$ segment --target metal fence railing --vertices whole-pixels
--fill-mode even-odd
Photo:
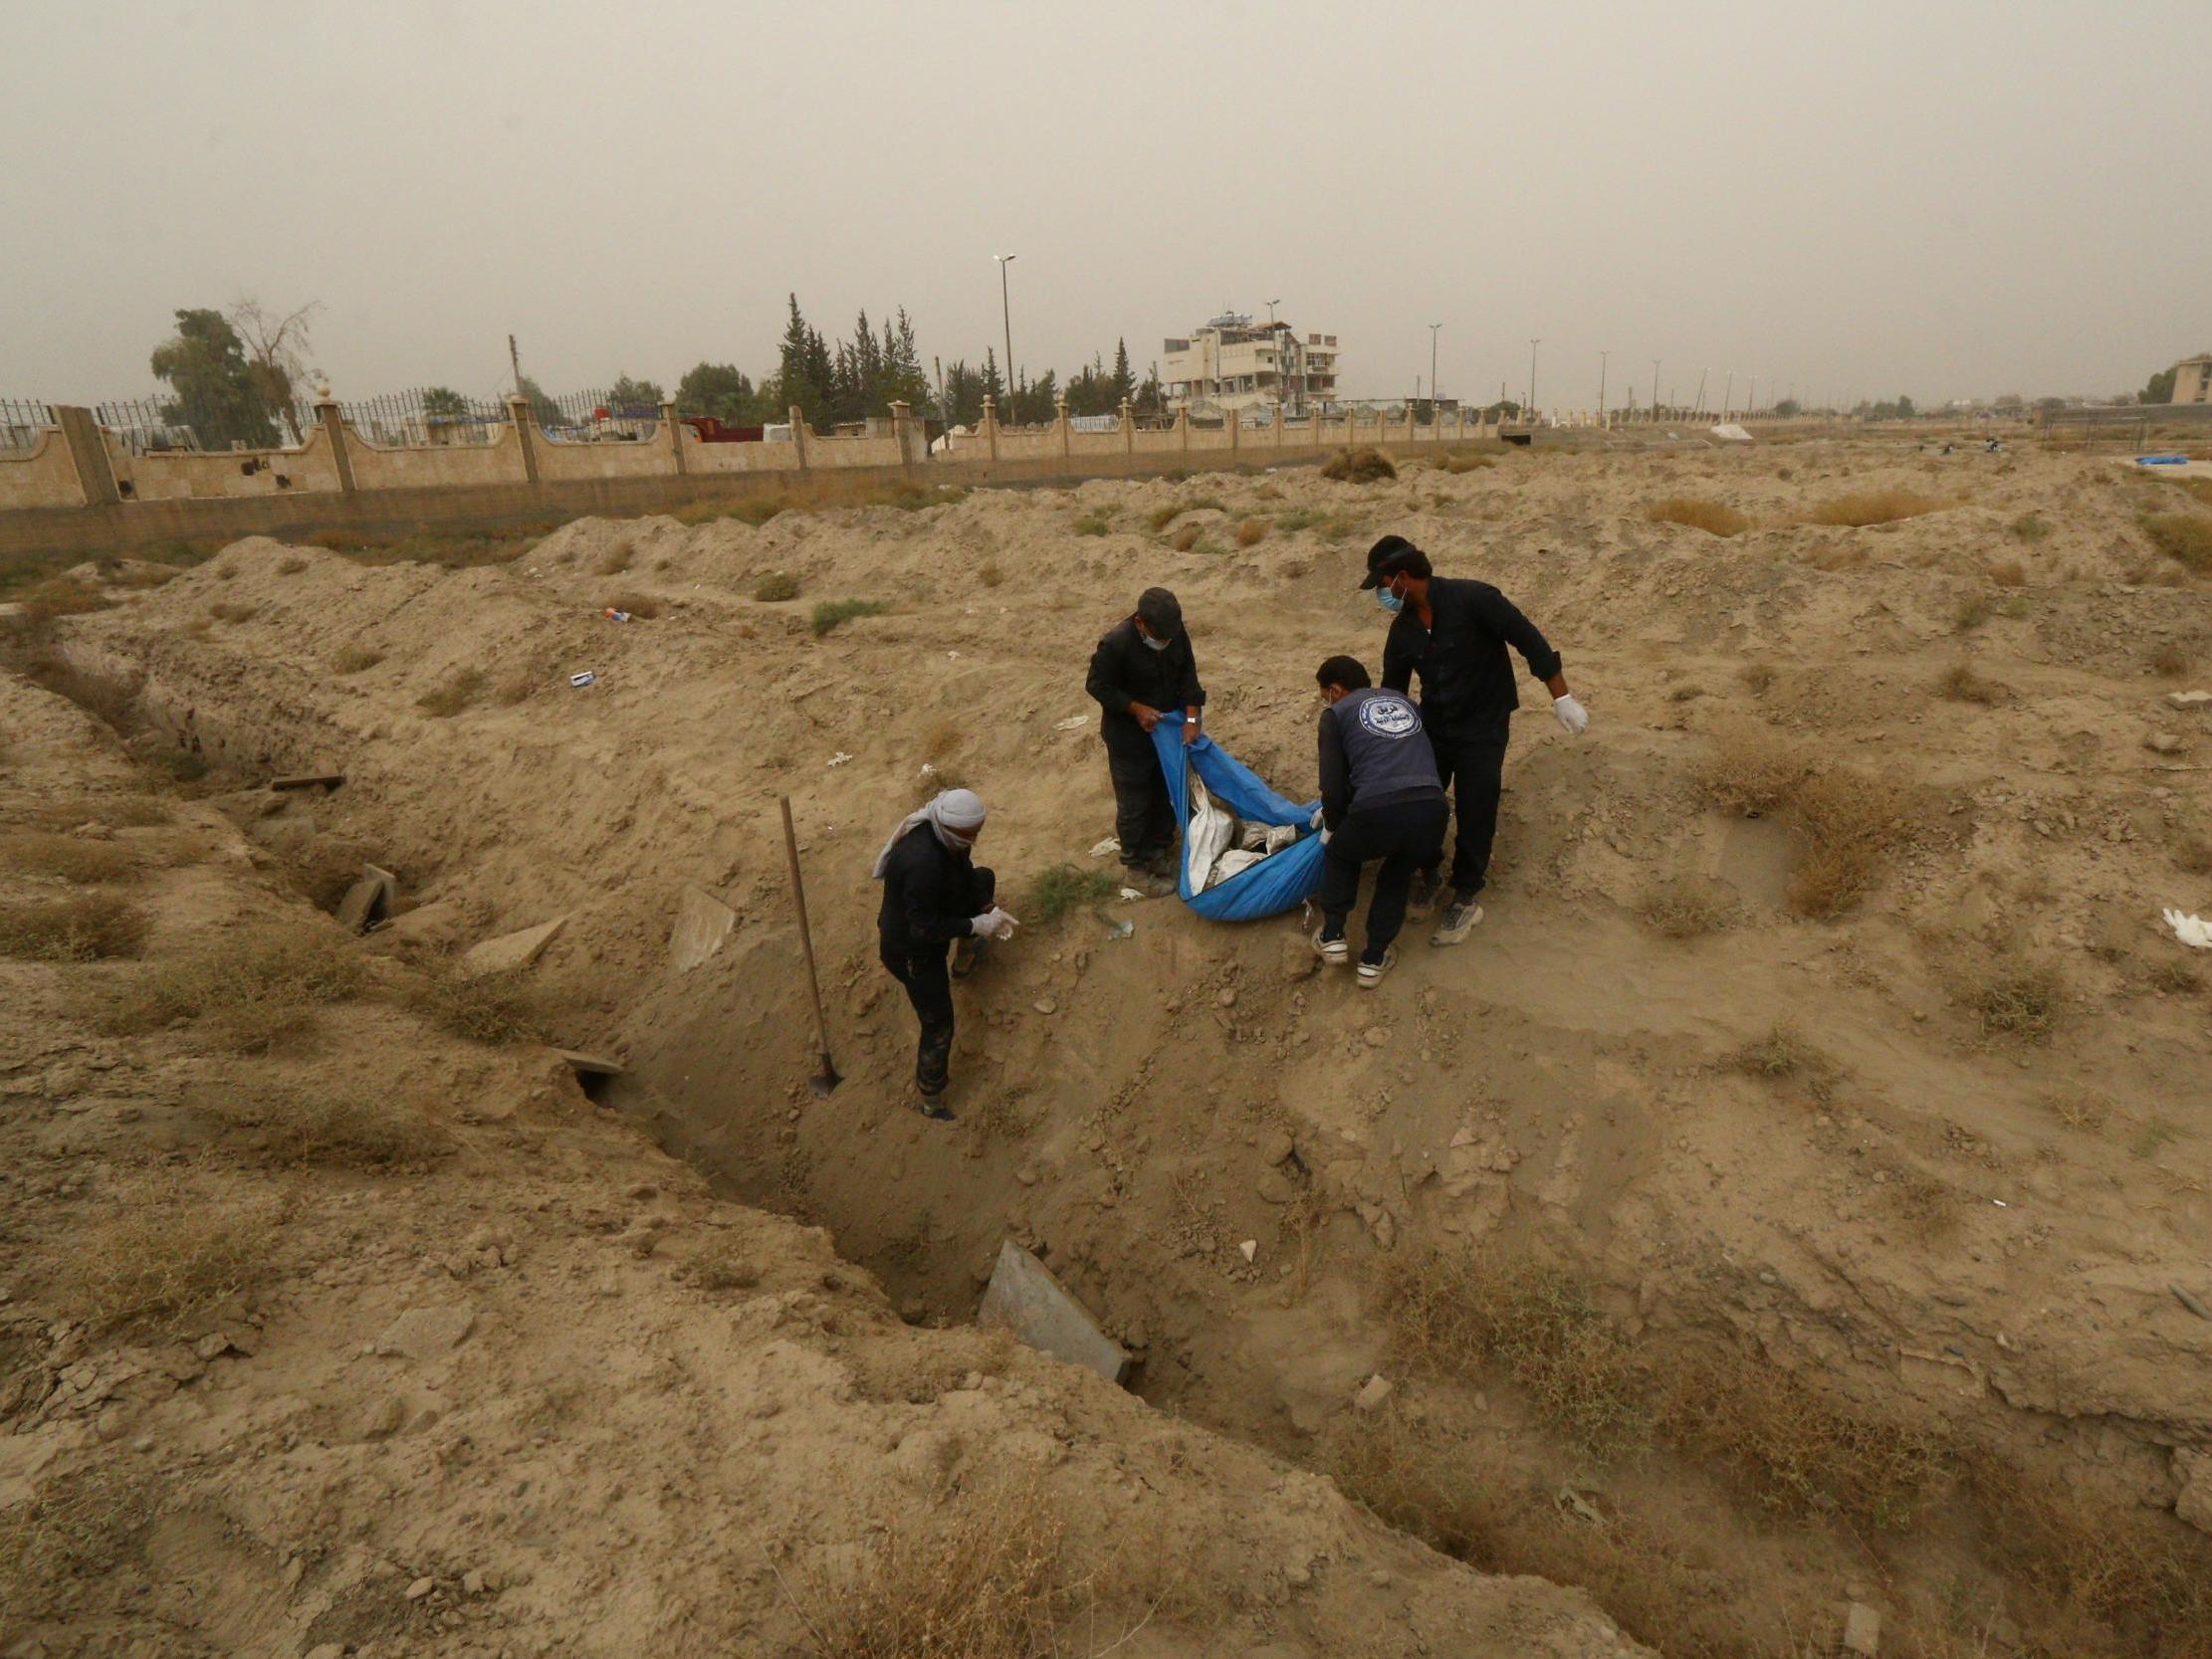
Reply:
[[[43,432],[56,423],[51,406],[41,401],[0,398],[0,452],[28,451],[37,447]]]
[[[92,406],[96,423],[115,435],[130,455],[198,450],[204,447],[193,428],[177,419],[172,404],[157,398],[107,401]]]

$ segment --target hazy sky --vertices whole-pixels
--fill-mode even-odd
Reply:
[[[1433,320],[1446,395],[1524,390],[1533,335],[1543,403],[1593,405],[1602,348],[1611,348],[1610,391],[1691,395],[1700,373],[1826,396],[2121,390],[2212,340],[2211,5],[1981,0],[1448,4],[812,4],[608,0],[0,0],[0,71],[12,143],[0,184],[0,395],[79,402],[148,391],[147,357],[180,306],[323,301],[314,353],[342,398],[433,382],[489,394],[505,383],[507,331],[520,335],[524,368],[555,392],[631,373],[672,381],[702,356],[769,371],[788,290],[831,336],[904,303],[929,356],[980,358],[1001,329],[995,253],[1010,251],[1015,358],[1064,372],[1124,334],[1138,368],[1224,304],[1340,335],[1347,395],[1399,395],[1428,373]]]

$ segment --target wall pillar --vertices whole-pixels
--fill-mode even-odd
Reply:
[[[1180,447],[1187,452],[1191,445],[1188,404],[1178,409],[1177,416],[1177,425],[1180,436]]]
[[[995,400],[994,396],[988,394],[984,397],[982,422],[987,440],[989,456],[995,463],[998,458],[998,425]]]
[[[1061,454],[1064,460],[1071,455],[1071,425],[1065,391],[1055,394],[1055,421]]]
[[[807,444],[808,428],[803,412],[796,406],[789,406],[788,418],[792,431],[792,440],[796,448],[798,471],[808,470]]]
[[[688,472],[683,440],[686,429],[677,421],[675,404],[671,401],[663,401],[660,406],[660,419],[673,455],[673,471],[680,476]]]
[[[913,425],[910,405],[901,400],[893,400],[890,405],[894,435],[898,448],[902,469],[911,469],[916,460],[912,448],[912,435]]]
[[[104,437],[90,410],[80,406],[55,406],[54,412],[73,462],[86,506],[116,505],[120,500]]]
[[[330,397],[328,387],[320,387],[315,407],[318,422],[332,450],[341,495],[349,497],[355,494],[356,488],[342,413],[334,400]]]
[[[536,449],[538,431],[536,415],[529,399],[519,394],[514,394],[507,399],[510,419],[516,433],[523,462],[526,483],[536,484],[541,480]]]
[[[1240,447],[1241,410],[1226,410],[1226,421],[1232,454]]]
[[[1120,425],[1124,440],[1125,454],[1133,454],[1135,429],[1133,412],[1130,400],[1125,397],[1120,404]]]

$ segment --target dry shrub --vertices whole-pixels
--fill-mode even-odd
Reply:
[[[1174,533],[1170,538],[1169,544],[1175,551],[1186,552],[1193,550],[1200,538],[1200,529],[1194,525],[1185,525]]]
[[[1959,661],[1947,669],[1937,684],[1938,691],[1947,700],[1992,706],[2000,701],[2006,692],[2003,686],[1980,675],[1969,662]]]
[[[1315,510],[1306,508],[1297,508],[1285,512],[1276,518],[1276,527],[1287,534],[1311,527],[1324,521],[1326,516]]]
[[[980,584],[988,588],[995,588],[1003,581],[1003,573],[1001,567],[994,560],[987,560],[978,570],[977,575]]]
[[[2008,526],[2010,533],[2020,540],[2033,544],[2046,539],[2050,533],[2049,526],[2032,512],[2018,518]]]
[[[1770,729],[1759,726],[1740,726],[1719,732],[1699,770],[1697,779],[1706,796],[1717,806],[1751,816],[1770,814],[1790,802],[1814,767],[1811,756]]]
[[[453,1150],[450,1137],[420,1111],[395,1101],[389,1088],[350,1078],[291,1087],[257,1080],[197,1092],[191,1102],[196,1111],[222,1125],[251,1133],[262,1160],[270,1164],[382,1169],[424,1164]]]
[[[2069,1129],[2094,1134],[2103,1128],[2113,1114],[2113,1106],[2109,1098],[2094,1093],[2086,1093],[2047,1097],[2044,1104]]]
[[[111,1578],[134,1553],[138,1538],[160,1514],[161,1491],[151,1474],[110,1454],[70,1473],[41,1483],[28,1499],[0,1510],[0,1643],[14,1643],[34,1619],[52,1619],[73,1609],[79,1584]],[[34,1645],[9,1651],[44,1651]]]
[[[1021,913],[1023,920],[1035,927],[1054,924],[1071,911],[1112,900],[1120,883],[1105,870],[1087,869],[1068,863],[1059,863],[1040,870],[1023,894]]]
[[[1980,627],[1989,619],[1993,608],[1989,599],[1982,594],[1971,594],[1962,598],[1954,614],[1953,623],[1954,631],[1967,632]]]
[[[1777,672],[1771,664],[1760,662],[1747,662],[1738,670],[1738,680],[1754,695],[1761,695],[1771,689],[1777,678]]]
[[[1488,469],[1496,465],[1498,459],[1495,455],[1464,451],[1456,451],[1448,454],[1437,463],[1439,469],[1448,475],[1456,476],[1475,471]]]
[[[764,603],[780,603],[796,598],[800,591],[800,584],[796,577],[785,571],[776,571],[762,577],[755,586],[753,596],[756,601]]]
[[[1853,527],[1862,527],[1894,521],[1939,511],[1951,504],[1898,488],[1843,495],[1816,506],[1798,522]]]
[[[0,956],[47,961],[78,961],[134,956],[142,946],[146,931],[145,917],[113,894],[95,892],[64,899],[0,907]]]
[[[1786,1023],[1778,1023],[1765,1035],[1732,1052],[1726,1062],[1730,1069],[1752,1076],[1770,1079],[1819,1076],[1834,1072],[1833,1063],[1794,1027]]]
[[[2194,659],[2188,648],[2179,641],[2167,640],[2159,643],[2150,653],[2147,665],[2152,673],[2162,678],[2178,678],[2188,672]]]
[[[1080,1612],[1087,1595],[1066,1564],[1065,1523],[1034,1486],[1009,1484],[942,1500],[925,1522],[899,1515],[885,1526],[858,1565],[840,1579],[810,1581],[801,1610],[818,1659],[1039,1659],[1066,1651],[1059,1634]]]
[[[257,613],[258,607],[252,603],[223,601],[212,604],[208,607],[208,614],[217,620],[234,624],[242,623],[252,619]]]
[[[2025,566],[2017,559],[1993,562],[1986,570],[1987,577],[1996,585],[2008,587],[2020,587],[2026,585],[2027,575]]]
[[[964,723],[951,717],[941,717],[932,723],[924,734],[922,749],[924,759],[934,763],[947,759],[957,750],[967,735],[968,727]]]
[[[1815,756],[1764,727],[1739,727],[1720,733],[1700,772],[1700,784],[1712,804],[1752,816],[1777,814],[1788,818],[1800,844],[1789,885],[1790,906],[1802,915],[1826,919],[1850,909],[1877,881],[1889,855],[1916,838],[1924,813],[1909,787],[1843,769],[1822,769]]]
[[[1538,1417],[1585,1454],[1601,1459],[1633,1448],[1650,1433],[1649,1375],[1629,1343],[1570,1274],[1523,1260],[1506,1262],[1476,1247],[1426,1246],[1404,1249],[1385,1259],[1378,1285],[1379,1311],[1395,1351],[1404,1362],[1448,1376],[1471,1377],[1491,1365],[1501,1366],[1526,1393]]]
[[[648,596],[631,591],[621,591],[604,600],[603,609],[624,612],[634,619],[649,620],[657,618],[660,613],[657,601]]]
[[[1361,484],[1395,479],[1398,471],[1387,455],[1371,445],[1339,450],[1320,470],[1320,476],[1331,481]]]
[[[598,574],[605,575],[617,574],[629,569],[634,560],[634,548],[627,538],[615,542],[607,548],[596,562],[595,569]]]
[[[710,1293],[751,1290],[761,1283],[762,1273],[758,1260],[749,1245],[727,1237],[718,1237],[682,1271],[681,1277],[697,1288]]]
[[[814,607],[810,617],[811,632],[818,637],[826,635],[850,619],[884,614],[890,608],[886,602],[869,599],[848,598],[832,601],[820,601]]]
[[[181,1329],[196,1315],[252,1289],[267,1273],[275,1216],[267,1205],[228,1200],[218,1203],[171,1175],[145,1194],[134,1194],[129,1208],[74,1234],[59,1289],[62,1300],[79,1316],[102,1328],[145,1321]]]
[[[2000,957],[1963,978],[1954,989],[1954,996],[1974,1013],[1984,1035],[2015,1037],[2029,1041],[2041,1041],[2048,1037],[2055,1024],[2063,996],[2063,985],[2055,966]]]
[[[2171,851],[2176,866],[2186,873],[2197,875],[2212,874],[2212,823],[2200,821],[2177,824]]]
[[[287,554],[278,564],[276,568],[279,574],[288,575],[300,573],[308,569],[308,560],[297,554]]]
[[[25,831],[0,834],[0,870],[50,877],[82,885],[122,880],[137,873],[140,863],[129,845],[47,832]]]
[[[1103,536],[1109,532],[1114,515],[1110,509],[1099,509],[1077,517],[1073,523],[1074,533],[1080,536]]]
[[[1696,528],[1721,537],[1732,537],[1749,528],[1751,521],[1746,516],[1724,504],[1707,499],[1687,497],[1671,497],[1653,504],[1647,511],[1646,518],[1651,521],[1672,523]]]
[[[2157,963],[2147,973],[2146,982],[2151,989],[2166,994],[2186,994],[2202,989],[2204,982],[2202,975],[2192,962],[2177,958],[2168,958]]]
[[[2201,573],[2212,572],[2212,517],[2194,513],[2163,513],[2144,516],[2140,522],[2143,532],[2155,547],[2190,570]]]
[[[418,698],[416,706],[423,713],[433,718],[450,718],[464,711],[473,703],[485,686],[486,676],[482,669],[472,666],[459,669],[442,685]]]
[[[1679,876],[1649,889],[1638,908],[1647,923],[1666,937],[1684,939],[1703,935],[1728,926],[1734,911],[1733,898],[1723,884],[1689,876]]]
[[[1238,547],[1249,547],[1259,542],[1267,534],[1268,524],[1265,519],[1255,517],[1242,519],[1236,527],[1234,538]]]
[[[457,964],[447,962],[434,965],[408,993],[407,1004],[439,1028],[466,1039],[492,1044],[543,1039],[546,1016],[542,997],[529,978],[527,969],[514,969],[471,976],[459,971]]]
[[[94,612],[110,608],[111,601],[93,587],[67,577],[54,577],[16,592],[11,601],[20,606],[19,619],[28,622],[41,622],[65,616]]]
[[[342,676],[362,672],[380,663],[384,656],[383,650],[356,642],[341,648],[332,658],[332,671]]]
[[[231,935],[202,936],[181,954],[148,966],[117,998],[106,1024],[116,1033],[146,1033],[180,1021],[206,1020],[218,1035],[243,1052],[265,1050],[279,1038],[297,1032],[311,1022],[315,1008],[356,997],[366,984],[365,970],[354,944],[332,925],[274,923],[253,926]]]

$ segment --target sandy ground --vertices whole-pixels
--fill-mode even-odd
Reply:
[[[1354,488],[1303,472],[987,494],[917,513],[847,510],[741,522],[572,523],[509,566],[450,573],[253,541],[64,631],[76,671],[130,690],[135,716],[233,775],[342,770],[340,792],[239,820],[266,857],[322,895],[364,854],[399,872],[414,951],[566,918],[538,969],[575,1046],[615,1050],[630,1068],[605,1103],[732,1195],[825,1226],[910,1323],[961,1325],[1002,1236],[1036,1248],[1141,1357],[1141,1398],[1312,1468],[1337,1468],[1349,1397],[1376,1370],[1396,1376],[1403,1416],[1520,1505],[1485,1536],[1445,1539],[1478,1562],[1586,1580],[1634,1631],[1679,1651],[1752,1652],[1832,1638],[1847,1601],[1880,1606],[1898,1651],[2200,1651],[2008,1560],[2005,1518],[1960,1498],[1889,1537],[1819,1514],[1774,1520],[1711,1459],[1652,1455],[1591,1469],[1509,1379],[1409,1375],[1373,1294],[1386,1262],[1438,1243],[1566,1264],[1656,1366],[1713,1354],[1809,1383],[1859,1420],[1962,1437],[2200,1561],[2188,1476],[2212,1429],[2212,1267],[2205,972],[2160,925],[2161,906],[2207,911],[2208,718],[2164,699],[2212,679],[2212,602],[2137,529],[2141,507],[2180,495],[2101,460],[1815,442],[1747,452],[1539,453]],[[875,962],[869,861],[889,824],[937,778],[960,777],[993,803],[984,849],[1009,894],[1111,831],[1110,795],[1082,674],[1090,643],[1149,582],[1178,590],[1212,691],[1211,730],[1292,795],[1312,788],[1312,667],[1336,650],[1380,657],[1381,616],[1355,586],[1366,542],[1389,528],[1507,590],[1559,644],[1593,726],[1570,740],[1539,706],[1518,719],[1487,921],[1462,950],[1409,948],[1378,996],[1316,971],[1295,921],[1219,928],[1165,900],[1028,929],[964,990],[952,1128],[905,1110],[911,1017]],[[1873,833],[1865,887],[1832,915],[1804,915],[1809,829],[1787,809],[1746,817],[1706,780],[1749,730],[1795,745],[1821,775],[1896,801]],[[844,1089],[817,1102],[774,800],[796,809]],[[1568,1490],[1593,1494],[1609,1542],[1664,1540],[1672,1590],[1553,1538]],[[1793,522],[1838,496],[1914,491],[1938,510],[1869,527]],[[734,914],[728,938],[692,968],[671,961],[671,926],[694,889]],[[1675,495],[1725,503],[1755,522],[1728,539],[1645,516]],[[1654,900],[1690,891],[1706,913],[1683,938],[1653,926]],[[887,604],[817,639],[808,607],[841,597]],[[1180,503],[1204,538],[1177,552],[1151,517]],[[418,705],[473,670],[483,682],[450,718]],[[799,580],[795,603],[753,596],[777,571]],[[600,607],[628,595],[658,612],[618,625]]]

